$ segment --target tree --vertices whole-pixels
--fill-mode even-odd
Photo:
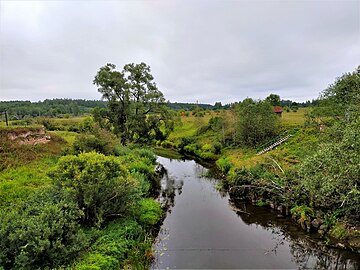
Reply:
[[[340,215],[347,218],[349,222],[360,225],[360,181],[359,177],[360,173],[360,139],[360,126],[357,121],[340,128],[343,135],[339,142],[334,140],[326,143],[323,143],[315,153],[304,160],[300,167],[300,173],[301,181],[299,181],[301,190],[308,198],[308,203],[316,209],[324,208],[330,210],[336,211]]]
[[[120,136],[122,144],[126,144],[128,141],[145,142],[152,139],[163,140],[168,136],[173,127],[171,115],[166,105],[165,100],[161,91],[159,91],[150,72],[150,67],[144,63],[136,64],[126,64],[121,72],[116,70],[115,64],[108,64],[101,68],[96,75],[93,83],[98,87],[98,91],[103,94],[103,99],[108,101],[107,113],[106,117],[113,127],[116,134]]]
[[[279,130],[280,125],[280,121],[276,114],[272,112],[272,107],[268,101],[255,101],[249,98],[247,98],[242,102],[238,104],[236,108],[238,116],[237,125],[237,139],[239,143],[248,146],[252,147],[269,139],[277,134]]]
[[[321,99],[320,106],[327,108],[323,111],[326,116],[330,116],[343,119],[348,122],[349,122],[359,117],[360,113],[360,65],[354,72],[350,73],[345,73],[340,77],[332,84],[325,90],[321,94]]]
[[[280,96],[275,94],[270,94],[265,100],[269,102],[272,106],[280,106],[281,104],[280,100]]]

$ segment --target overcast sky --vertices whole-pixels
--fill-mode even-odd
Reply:
[[[284,99],[303,101],[317,98],[319,93],[343,73],[353,71],[360,63],[360,1],[209,1],[14,1],[0,0],[0,100],[27,100],[36,101],[48,98],[66,98],[101,99],[92,81],[99,68],[107,63],[114,63],[120,71],[126,63],[147,63],[150,67],[156,83],[167,99],[173,102],[228,103],[242,100],[247,97],[264,98],[271,93],[277,93]]]

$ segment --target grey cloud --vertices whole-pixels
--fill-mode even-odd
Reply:
[[[358,1],[172,1],[48,1],[37,3],[41,7],[36,17],[24,17],[11,11],[11,2],[1,1],[0,23],[0,99],[27,99],[36,100],[54,97],[87,98],[101,98],[92,84],[93,77],[100,66],[109,62],[117,64],[119,69],[128,62],[145,62],[151,66],[156,82],[168,100],[182,102],[234,102],[247,97],[264,98],[270,93],[279,93],[282,98],[302,101],[313,98],[338,76],[345,72],[354,70],[360,62],[360,22],[360,5]],[[24,3],[17,1],[17,6]],[[26,7],[31,12],[28,2]]]

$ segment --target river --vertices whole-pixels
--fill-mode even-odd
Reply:
[[[277,218],[275,213],[268,209],[243,203],[234,203],[229,200],[229,196],[216,188],[218,183],[216,179],[206,177],[207,169],[191,160],[172,160],[158,156],[158,161],[166,168],[167,173],[161,181],[161,193],[159,199],[162,204],[168,208],[167,214],[154,245],[155,260],[151,269],[348,269],[360,269],[360,255],[338,249],[325,247],[319,243],[321,240],[300,230],[289,218]]]

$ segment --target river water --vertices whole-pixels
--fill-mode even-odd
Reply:
[[[208,170],[191,160],[175,160],[159,157],[158,161],[166,168],[167,172],[161,182],[161,193],[159,199],[162,204],[168,208],[167,214],[154,245],[155,260],[151,269],[360,269],[360,257],[353,253],[331,248],[327,248],[319,244],[320,240],[302,231],[290,219],[276,218],[276,214],[268,209],[243,203],[232,203],[229,199],[228,195],[215,189],[218,183],[215,179],[205,177]]]

